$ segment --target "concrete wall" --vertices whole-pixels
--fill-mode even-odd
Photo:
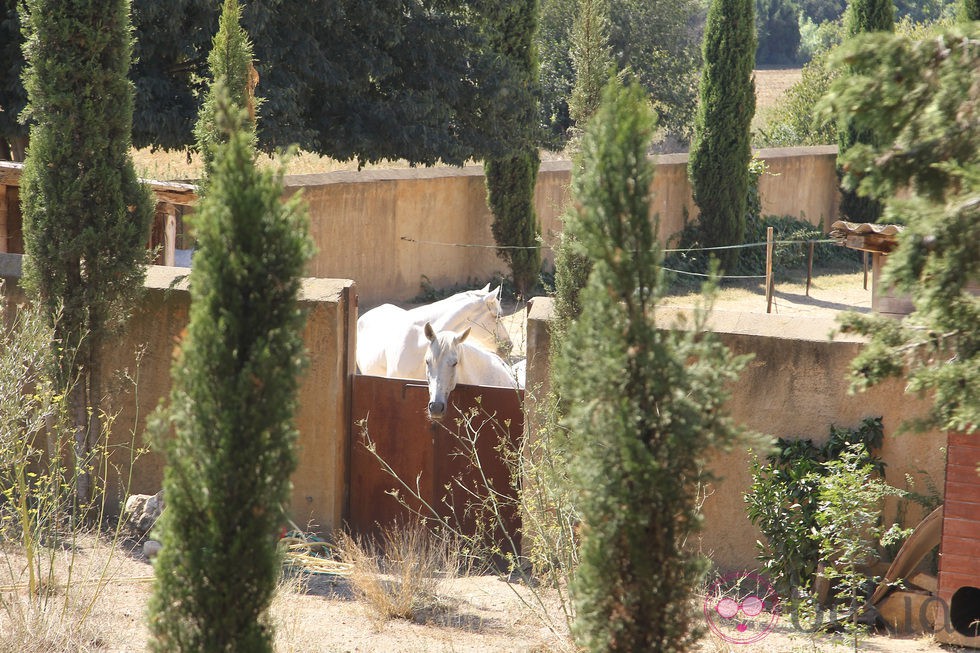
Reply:
[[[311,277],[356,279],[362,305],[369,307],[386,301],[405,300],[418,295],[423,274],[437,287],[449,287],[472,280],[484,281],[507,268],[494,250],[482,166],[457,168],[394,169],[287,176],[287,195],[302,191],[310,206],[311,234],[319,249],[309,267]],[[814,147],[761,150],[757,153],[766,163],[769,173],[759,181],[764,214],[802,216],[827,230],[836,217],[839,200],[835,173],[836,147]],[[660,216],[660,240],[664,241],[697,215],[687,176],[687,154],[673,154],[656,157],[657,170],[651,188],[653,195],[652,212]],[[561,230],[560,218],[568,202],[571,161],[547,161],[542,163],[536,188],[535,203],[542,229],[545,260],[552,259],[551,248]]]
[[[300,301],[308,316],[304,334],[309,364],[299,390],[299,409],[295,419],[299,434],[298,467],[292,477],[293,488],[288,509],[291,519],[300,526],[311,524],[325,532],[341,526],[346,511],[347,461],[350,421],[350,385],[354,369],[353,352],[356,317],[354,306],[355,285],[350,280],[304,279]],[[111,371],[103,385],[110,395],[108,413],[116,415],[110,443],[145,445],[146,420],[163,398],[168,397],[171,387],[170,372],[174,351],[188,322],[190,300],[185,269],[153,266],[148,271],[145,296],[133,315],[126,332],[110,346],[104,368]],[[152,451],[139,456],[133,469],[131,493],[156,493],[162,485],[163,456]],[[121,447],[111,459],[117,470],[110,493],[113,500],[123,501],[118,479],[129,474],[129,447]],[[0,274],[11,287],[19,278],[20,256],[0,253]]]
[[[828,319],[714,311],[710,325],[735,354],[753,353],[754,358],[735,384],[727,408],[736,422],[754,431],[777,437],[813,439],[816,443],[827,440],[830,425],[854,428],[866,417],[884,416],[885,440],[881,454],[887,465],[886,478],[891,484],[904,488],[907,474],[915,480],[915,491],[926,493],[930,482],[942,493],[945,471],[945,434],[937,432],[895,435],[901,421],[925,415],[926,404],[904,393],[902,381],[891,381],[859,395],[848,394],[847,369],[862,343],[854,337],[827,338],[836,325]],[[742,446],[729,452],[718,452],[710,458],[709,470],[717,477],[704,504],[704,529],[698,547],[723,570],[740,570],[757,568],[755,542],[762,536],[746,517],[744,495],[751,483],[750,453]],[[528,389],[547,378],[547,348],[551,300],[536,298],[528,318]],[[670,325],[678,311],[662,308],[658,310],[658,321]],[[913,525],[923,516],[915,507],[906,514],[907,523]],[[887,512],[894,514],[895,506],[890,505]]]

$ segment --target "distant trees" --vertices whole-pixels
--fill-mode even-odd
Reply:
[[[792,64],[798,60],[800,41],[799,10],[793,0],[755,0],[755,4],[758,47],[756,55],[756,64]]]
[[[554,369],[568,413],[565,421],[574,493],[582,520],[580,560],[571,591],[577,611],[573,629],[577,644],[589,651],[681,651],[693,641],[696,620],[692,598],[699,575],[699,562],[684,550],[683,541],[698,528],[696,491],[702,463],[712,447],[733,441],[736,432],[720,410],[726,396],[722,385],[735,377],[745,361],[733,359],[726,348],[704,331],[701,316],[691,331],[669,331],[656,321],[655,305],[661,292],[660,252],[649,217],[649,191],[654,167],[646,155],[655,125],[644,91],[636,85],[624,88],[615,79],[610,83],[599,111],[587,127],[582,146],[582,166],[575,169],[575,212],[566,226],[593,265],[584,291],[580,317],[569,325]]]
[[[17,120],[28,100],[21,79],[24,60],[21,48],[22,44],[21,25],[17,9],[18,0],[0,0],[0,160],[23,161],[28,129]]]
[[[891,32],[894,28],[894,18],[892,0],[851,0],[845,18],[845,31],[848,39],[860,34],[884,31]],[[842,188],[840,207],[841,214],[848,219],[860,222],[875,222],[880,217],[883,207],[875,198],[861,195],[845,184]],[[859,129],[853,119],[845,117],[838,121],[837,134],[838,150],[842,158],[853,147],[858,144],[873,144],[874,132],[867,128]],[[847,172],[838,166],[839,174],[843,175]],[[846,69],[842,74],[847,75]]]
[[[659,118],[659,122],[673,142],[686,143],[689,138],[697,91],[697,77],[700,53],[698,48],[702,11],[700,1],[690,0],[669,2],[661,0],[543,0],[539,45],[543,66],[543,105],[548,108],[545,120],[556,139],[554,146],[561,146],[568,137],[572,121],[564,119],[576,79],[571,73],[574,46],[572,15],[581,23],[581,11],[593,11],[605,15],[608,22],[608,53],[617,70],[626,70],[646,88]],[[600,84],[605,82],[604,70],[598,77]]]
[[[258,134],[259,148],[268,151],[295,143],[304,149],[342,159],[355,158],[365,161],[403,158],[420,165],[441,161],[453,163],[504,155],[509,147],[505,138],[538,127],[514,121],[510,111],[502,110],[513,69],[493,53],[488,44],[487,13],[495,11],[496,1],[398,0],[378,4],[356,0],[279,0],[245,4],[241,19],[255,46],[256,67],[268,102]],[[137,94],[133,141],[136,145],[180,149],[194,144],[192,131],[200,101],[206,60],[217,24],[220,5],[204,0],[133,0],[137,63],[132,72]],[[0,138],[9,139],[17,134],[8,107],[16,108],[16,92],[0,82]],[[15,37],[0,43],[11,52],[10,69],[20,60],[17,30],[4,24],[0,28]],[[0,81],[16,83],[16,77],[0,72]],[[14,0],[3,0],[11,8]]]
[[[534,133],[522,128],[514,136],[509,155],[487,159],[484,166],[489,206],[493,216],[491,230],[498,247],[498,255],[508,263],[517,292],[526,298],[536,283],[541,263],[538,239],[540,230],[534,205],[534,194],[540,161],[538,150],[540,140]],[[535,124],[538,112],[537,95],[538,66],[534,42],[539,7],[537,0],[506,0],[497,4],[496,11],[487,13],[491,22],[489,42],[491,49],[507,60],[512,69],[510,91],[506,96],[506,106],[499,110],[510,112],[514,123]]]
[[[74,448],[78,501],[87,502],[92,490],[88,475],[92,444],[101,431],[102,372],[101,355],[108,335],[122,320],[142,286],[148,234],[154,208],[148,192],[138,181],[129,155],[134,91],[126,75],[131,61],[131,32],[127,0],[96,3],[85,0],[25,0],[23,18],[28,37],[25,79],[31,125],[29,150],[23,173],[21,194],[27,262],[26,281],[54,328],[54,346],[58,368],[53,372],[60,391],[68,393],[75,431]]]
[[[980,0],[960,0],[958,11],[958,19],[962,21],[971,21],[980,20]]]
[[[845,46],[837,61],[851,72],[834,83],[825,111],[852,121],[856,129],[871,131],[875,139],[855,145],[842,156],[847,181],[859,191],[884,200],[886,221],[906,224],[897,249],[889,257],[882,282],[910,295],[917,310],[902,321],[851,314],[843,323],[844,330],[869,335],[870,341],[852,363],[853,386],[863,389],[889,376],[907,375],[909,391],[930,397],[933,407],[929,418],[919,425],[972,433],[980,424],[980,303],[969,289],[980,277],[980,128],[976,78],[980,56],[975,44],[980,35],[973,22],[917,39],[881,32],[861,36]]]
[[[576,11],[570,41],[571,62],[574,73],[574,81],[570,95],[567,100],[568,113],[578,132],[582,132],[591,118],[597,110],[602,98],[602,91],[614,69],[609,40],[609,0],[579,0],[576,4]]]
[[[754,12],[754,0],[712,0],[709,9],[703,44],[704,67],[700,87],[700,102],[696,116],[694,136],[689,159],[689,171],[694,199],[700,210],[699,229],[704,245],[710,247],[740,244],[744,235],[749,184],[749,163],[751,159],[750,127],[755,109],[755,91],[753,71],[756,46]],[[717,254],[723,269],[732,270],[738,258],[738,250],[723,250]]]

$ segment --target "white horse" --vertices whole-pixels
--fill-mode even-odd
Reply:
[[[386,350],[404,338],[407,331],[414,325],[420,329],[427,323],[431,323],[436,331],[471,329],[470,342],[481,346],[490,351],[509,350],[512,343],[509,334],[501,322],[500,287],[493,291],[488,283],[483,289],[462,292],[440,301],[408,310],[389,304],[379,306],[364,313],[358,320],[356,358],[357,367],[362,374],[387,375],[388,364]]]
[[[424,349],[423,358],[424,371],[429,390],[428,415],[433,420],[440,420],[446,415],[449,395],[458,383],[470,385],[497,386],[512,388],[518,387],[513,371],[497,354],[465,342],[470,333],[469,327],[461,333],[449,330],[436,332],[430,323],[426,323],[421,331],[428,342]],[[418,351],[405,346],[405,364],[414,364]]]

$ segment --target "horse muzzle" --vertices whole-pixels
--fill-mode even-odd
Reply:
[[[446,404],[442,402],[429,402],[427,409],[429,418],[435,420],[440,420],[446,415]]]

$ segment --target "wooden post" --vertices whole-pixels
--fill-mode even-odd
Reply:
[[[809,244],[806,287],[806,296],[809,297],[809,294],[811,285],[815,243],[811,240]]]
[[[767,227],[766,262],[766,281],[765,279],[766,289],[767,313],[771,313],[774,286],[773,281],[773,274],[772,270],[773,264],[773,227]]]
[[[863,266],[863,289],[866,290],[868,289],[868,254],[867,250],[862,252]]]
[[[9,214],[7,196],[7,186],[0,183],[0,253],[6,253],[8,250],[8,218]]]
[[[175,205],[167,203],[165,207],[164,241],[163,264],[166,266],[175,266],[175,261],[176,222],[176,209]]]

